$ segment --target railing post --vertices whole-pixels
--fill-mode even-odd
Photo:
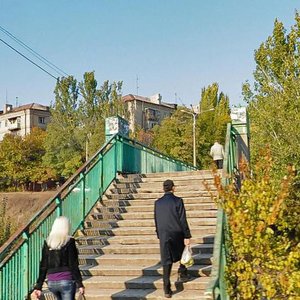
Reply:
[[[104,177],[103,173],[104,175],[103,168],[103,157],[101,153],[99,155],[100,171],[99,177],[100,181],[99,197],[101,194],[102,196],[103,190],[103,184],[104,180],[103,175]]]
[[[82,229],[84,223],[85,217],[85,207],[86,199],[86,195],[85,186],[86,188],[85,179],[85,175],[82,171],[80,174],[80,175],[82,191],[82,220],[80,225]]]
[[[23,232],[22,237],[24,239],[24,243],[22,249],[22,258],[23,264],[22,262],[23,269],[21,270],[22,274],[23,284],[22,297],[23,295],[24,299],[26,298],[29,290],[29,233],[27,228],[26,231]]]
[[[116,176],[117,172],[117,141],[116,139],[113,146],[114,148],[114,162],[115,172],[114,172]]]
[[[62,215],[62,201],[60,193],[56,198],[55,201],[57,205],[58,209],[56,211],[57,217],[63,216]]]

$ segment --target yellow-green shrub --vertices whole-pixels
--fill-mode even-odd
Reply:
[[[0,203],[0,225],[1,223],[0,230],[0,246],[10,237],[12,226],[12,224],[9,217],[7,216],[6,211],[7,203],[7,199],[5,198],[3,198]]]
[[[270,177],[271,161],[268,157],[257,165],[254,173],[251,177],[247,175],[242,184],[239,194],[233,184],[224,188],[218,183],[219,195],[219,202],[226,212],[228,223],[227,241],[228,255],[226,274],[228,289],[231,299],[256,300],[264,299],[281,300],[285,299],[294,300],[300,300],[300,257],[299,228],[300,216],[299,181],[291,167],[287,176],[279,183]]]

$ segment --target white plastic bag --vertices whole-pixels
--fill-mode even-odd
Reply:
[[[186,266],[187,268],[192,266],[194,264],[194,260],[192,256],[192,252],[190,246],[188,245],[189,246],[185,246],[180,262],[182,264]]]

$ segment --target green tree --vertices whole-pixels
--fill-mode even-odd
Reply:
[[[221,180],[216,176],[218,192],[218,200],[226,213],[228,224],[226,233],[228,234],[227,244],[228,252],[226,274],[228,291],[231,299],[258,300],[280,300],[284,299],[295,300],[300,298],[300,282],[299,219],[300,215],[299,194],[295,198],[295,184],[299,185],[299,179],[295,178],[292,167],[279,184],[272,176],[272,160],[269,154],[261,154],[263,159],[253,167],[253,175],[247,174],[239,194],[233,184],[224,188],[220,184]]]
[[[254,72],[254,81],[253,88],[248,82],[244,84],[243,88],[244,98],[249,104],[249,111],[251,123],[251,133],[252,139],[251,148],[252,158],[254,161],[259,159],[259,150],[263,148],[268,144],[270,147],[274,161],[275,176],[280,177],[287,164],[295,164],[299,167],[300,157],[299,145],[300,139],[300,119],[299,117],[300,107],[300,17],[297,11],[295,18],[295,23],[289,32],[285,29],[282,22],[275,20],[273,32],[260,46],[255,52],[255,56],[256,68]]]
[[[196,141],[197,149],[197,163],[200,167],[204,168],[208,168],[211,163],[211,157],[209,156],[210,148],[215,141],[217,140],[224,145],[225,141],[227,123],[231,121],[230,117],[229,98],[223,92],[219,92],[219,87],[217,83],[214,83],[206,88],[202,89],[201,97],[199,106],[200,108],[200,113],[198,117],[196,126],[197,130],[197,137]]]
[[[10,218],[7,215],[7,198],[2,198],[0,204],[0,224],[1,222],[0,231],[0,247],[5,243],[10,236],[14,228],[12,227],[14,227],[12,223]]]
[[[46,153],[44,158],[44,162],[47,166],[52,167],[56,172],[55,176],[60,176],[60,175],[68,177],[81,165],[84,160],[83,154],[84,150],[79,138],[80,134],[80,124],[78,116],[78,93],[77,80],[71,76],[69,77],[58,79],[55,89],[55,103],[51,107],[51,121],[47,127],[47,135],[45,143]]]
[[[33,128],[32,132],[24,137],[16,135],[8,134],[3,139],[0,144],[0,166],[3,180],[2,184],[5,187],[13,186],[16,190],[20,188],[26,189],[27,184],[30,182],[44,181],[51,177],[50,170],[47,170],[42,161],[45,151],[44,147],[45,131],[37,128]]]
[[[81,124],[83,124],[82,129],[83,138],[82,139],[83,143],[87,143],[89,155],[92,155],[102,146],[105,141],[105,118],[118,115],[128,119],[128,113],[126,108],[121,99],[122,81],[110,83],[106,80],[101,87],[97,89],[97,82],[95,78],[94,72],[85,72],[83,81],[79,83],[79,89],[82,96],[79,105],[79,116]]]
[[[156,125],[153,129],[154,136],[153,137],[153,146],[162,152],[175,158],[188,162],[193,163],[193,152],[192,147],[193,143],[192,132],[192,127],[191,116],[185,116],[185,113],[180,110],[184,107],[179,107],[173,114],[172,116],[163,120],[160,126]]]
[[[18,189],[20,185],[25,183],[27,179],[26,168],[26,163],[24,159],[24,152],[23,148],[22,137],[15,135],[10,134],[6,134],[0,144],[0,161],[2,173],[1,175],[3,179],[6,186],[14,186],[15,189]]]
[[[103,144],[105,140],[105,134],[104,130],[106,117],[117,115],[127,117],[125,108],[121,99],[121,92],[122,82],[113,82],[105,81],[99,89],[98,84],[95,78],[94,72],[85,72],[82,82],[78,82],[71,76],[59,79],[55,89],[55,102],[51,106],[51,113],[52,117],[51,122],[48,126],[47,131],[48,132],[45,144],[46,149],[46,153],[44,161],[47,166],[55,169],[57,178],[59,176],[69,177],[85,160],[96,152]]]
[[[26,171],[28,175],[28,181],[32,183],[40,182],[45,182],[54,177],[54,170],[46,166],[43,161],[43,158],[45,154],[45,140],[47,135],[46,131],[39,128],[33,128],[30,134],[26,135],[23,139],[23,147],[25,155],[26,165]]]
[[[197,165],[201,168],[206,168],[210,167],[211,161],[209,154],[210,148],[216,139],[224,144],[226,132],[226,125],[230,120],[229,100],[227,96],[219,92],[219,88],[217,82],[202,89],[201,97],[199,105],[200,109],[200,113],[196,117],[196,159]],[[161,125],[154,127],[153,146],[162,152],[193,164],[193,119],[192,112],[183,107],[179,107],[175,113],[169,118],[164,119]],[[181,112],[185,109],[188,113]]]

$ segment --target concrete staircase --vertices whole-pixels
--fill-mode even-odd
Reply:
[[[109,300],[107,299],[123,300],[152,299],[150,300],[164,299],[162,276],[162,268],[160,264],[159,243],[155,233],[154,220],[154,201],[163,195],[162,188],[162,182],[167,179],[173,179],[176,190],[175,194],[183,198],[192,235],[192,248],[195,261],[195,265],[189,268],[189,273],[196,278],[184,284],[176,282],[178,263],[173,265],[171,278],[173,294],[173,299],[192,300],[198,300],[205,299],[204,291],[210,279],[211,263],[216,222],[217,210],[211,196],[215,191],[211,171],[194,171],[192,172],[160,173],[141,175],[132,175],[120,176],[110,187],[106,193],[93,209],[85,222],[85,229],[80,232],[77,238],[81,268],[86,289],[86,299]]]

